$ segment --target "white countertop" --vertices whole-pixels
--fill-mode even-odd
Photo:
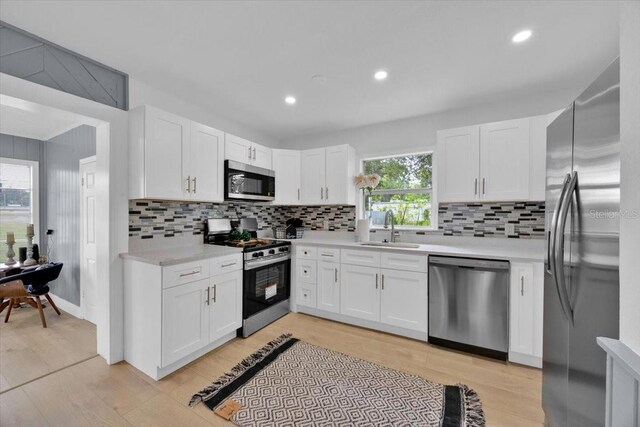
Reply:
[[[432,255],[455,256],[529,262],[543,262],[544,256],[544,240],[522,242],[518,242],[511,239],[488,239],[472,238],[477,241],[452,237],[447,240],[439,238],[437,243],[422,243],[414,241],[401,240],[400,243],[420,244],[418,248],[408,248],[373,246],[366,246],[352,239],[338,238],[309,236],[301,239],[291,239],[292,245],[316,245],[340,247],[355,249],[382,251],[421,253]]]
[[[179,246],[172,248],[157,249],[145,251],[133,252],[120,254],[120,258],[138,261],[161,266],[166,266],[204,259],[233,254],[242,253],[242,249],[233,247],[210,245],[200,244],[191,246]]]

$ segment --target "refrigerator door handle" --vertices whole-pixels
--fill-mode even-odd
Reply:
[[[560,195],[556,204],[556,208],[553,214],[550,226],[549,235],[549,240],[547,246],[547,254],[548,268],[547,272],[555,276],[555,239],[560,209],[564,199],[568,184],[570,183],[571,175],[567,173],[562,185]]]
[[[561,302],[571,323],[573,323],[573,310],[571,306],[568,289],[565,281],[564,270],[564,231],[569,210],[573,198],[572,197],[577,188],[578,174],[574,171],[561,206],[559,210],[558,221],[555,238],[555,253],[554,251],[555,260],[556,282]]]

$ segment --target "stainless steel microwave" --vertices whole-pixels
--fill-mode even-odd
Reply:
[[[225,180],[224,191],[226,200],[240,200],[271,201],[275,199],[275,171],[266,169],[243,163],[230,160],[225,160]]]

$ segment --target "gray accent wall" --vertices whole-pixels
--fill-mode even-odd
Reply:
[[[63,268],[59,279],[51,285],[51,292],[60,297],[76,305],[80,305],[80,250],[81,246],[80,227],[80,186],[79,160],[96,154],[96,137],[95,128],[88,126],[81,126],[43,143],[44,147],[44,165],[47,195],[44,214],[46,228],[54,230],[54,244],[51,256],[53,261],[60,261],[65,264]]]
[[[128,109],[128,75],[70,51],[10,25],[0,21],[0,72],[14,76],[100,103],[124,110]]]

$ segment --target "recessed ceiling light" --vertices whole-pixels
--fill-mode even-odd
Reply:
[[[375,71],[374,78],[379,81],[385,80],[388,76],[388,75],[387,71],[382,70],[380,70],[376,72]]]
[[[292,105],[296,103],[296,98],[292,96],[288,96],[286,97],[285,98],[285,103]]]
[[[512,41],[515,43],[520,43],[525,41],[530,38],[532,34],[532,30],[524,30],[517,33],[512,37]]]

